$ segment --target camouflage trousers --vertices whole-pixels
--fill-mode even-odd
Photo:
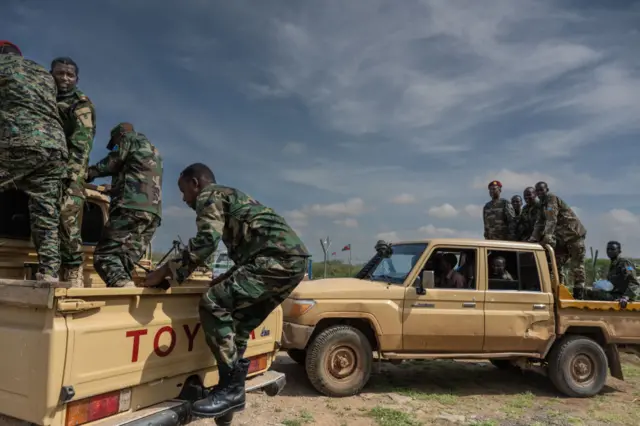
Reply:
[[[160,218],[153,214],[138,210],[118,208],[110,212],[110,216],[101,238],[94,251],[94,266],[98,274],[108,287],[113,287],[124,281],[132,281],[135,263],[139,262],[160,223]]]
[[[200,318],[206,341],[215,357],[220,375],[226,375],[233,369],[237,361],[242,358],[247,347],[250,333],[260,325],[289,295],[302,280],[306,271],[307,259],[303,257],[292,256],[288,257],[258,257],[252,263],[240,266],[228,279],[211,287],[203,296],[199,305]]]
[[[584,263],[586,254],[585,241],[584,237],[576,240],[568,242],[557,242],[555,249],[555,254],[556,262],[560,276],[561,283],[565,284],[566,281],[562,272],[565,266],[568,266],[568,271],[573,280],[574,285],[580,285],[584,287],[585,279],[585,270]]]
[[[80,218],[84,204],[84,198],[64,193],[61,206],[60,225],[60,246],[61,262],[64,267],[79,267],[83,261],[83,246],[81,234]]]
[[[32,150],[21,148],[0,151],[0,191],[15,189],[23,191],[30,197],[28,206],[30,218],[31,235],[38,257],[39,266],[37,271],[57,278],[60,267],[59,238],[60,204],[62,188],[62,180],[66,172],[66,157],[60,150]]]

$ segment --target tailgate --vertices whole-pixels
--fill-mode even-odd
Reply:
[[[205,341],[198,314],[198,303],[205,289],[201,287],[178,287],[166,292],[152,289],[132,289],[100,288],[69,289],[63,307],[67,311],[65,316],[69,332],[68,347],[63,386],[72,386],[75,400],[145,383],[159,391],[168,385],[169,381],[163,383],[164,379],[191,373],[201,373],[215,366],[215,361]],[[252,334],[246,356],[274,352],[274,339],[281,336],[282,311],[279,307]],[[131,408],[143,407],[160,401],[151,401],[148,394],[143,397],[140,389],[133,389],[131,397]],[[160,392],[154,391],[158,398],[168,399],[177,396],[181,389],[173,385],[170,389]],[[205,376],[205,385],[213,385],[217,380],[217,374]]]
[[[43,418],[52,414],[58,401],[62,379],[67,339],[64,319],[55,317],[53,309],[56,287],[62,286],[32,281],[0,279],[0,340],[2,349],[0,351],[0,413],[13,417],[40,424]]]

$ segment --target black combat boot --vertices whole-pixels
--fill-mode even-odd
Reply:
[[[245,382],[249,367],[250,361],[246,359],[240,359],[226,380],[221,379],[220,387],[203,399],[195,402],[192,411],[193,415],[200,417],[220,417],[227,414],[244,410],[245,406]]]

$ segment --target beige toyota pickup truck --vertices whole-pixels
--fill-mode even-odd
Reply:
[[[530,243],[461,239],[432,239],[388,244],[379,241],[376,254],[354,278],[323,279],[301,283],[283,305],[285,316],[283,346],[295,361],[305,366],[308,377],[315,388],[325,395],[338,397],[356,394],[365,386],[370,377],[374,351],[380,358],[394,362],[418,359],[489,359],[498,368],[533,369],[546,375],[560,392],[572,397],[589,397],[601,392],[609,371],[613,377],[623,379],[619,351],[640,353],[640,303],[599,302],[574,300],[567,288],[551,279],[549,265],[558,277],[552,248]]]
[[[195,274],[184,285],[167,290],[139,288],[106,288],[93,269],[92,252],[106,219],[108,198],[96,191],[87,190],[87,203],[82,222],[82,236],[85,243],[85,278],[88,288],[71,288],[63,283],[54,285],[30,280],[37,259],[29,239],[29,227],[26,197],[18,193],[0,193],[0,383],[0,425],[3,416],[39,425],[66,426],[87,424],[96,425],[175,425],[190,422],[190,402],[203,396],[218,380],[216,364],[203,336],[197,308],[199,299],[208,286],[212,276],[203,273]],[[251,361],[247,390],[264,390],[270,395],[277,395],[285,384],[284,374],[269,370],[279,348],[283,318],[280,306],[252,333],[246,355]],[[218,424],[231,424],[232,416],[216,419]],[[144,271],[140,268],[136,281],[144,280]]]

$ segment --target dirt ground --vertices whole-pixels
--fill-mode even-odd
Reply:
[[[304,368],[291,360],[285,353],[281,353],[272,368],[287,374],[287,385],[278,397],[269,397],[262,393],[248,393],[247,409],[235,417],[233,424],[240,426],[406,426],[431,425],[521,426],[572,425],[640,425],[640,359],[624,357],[625,383],[611,378],[602,395],[587,399],[571,399],[560,396],[546,378],[530,372],[502,371],[485,362],[427,361],[409,362],[396,366],[382,362],[380,372],[374,371],[370,382],[360,395],[347,398],[330,398],[322,396],[312,387],[306,378]],[[214,420],[203,419],[192,422],[189,426],[214,426]],[[0,416],[0,426],[22,424],[16,423]]]
[[[273,368],[287,374],[287,385],[278,397],[269,397],[262,393],[249,393],[247,410],[235,417],[233,425],[265,426],[270,425],[295,426],[374,426],[463,425],[489,426],[595,425],[640,425],[640,359],[624,357],[625,383],[611,378],[602,395],[588,399],[571,399],[560,396],[545,377],[529,372],[498,370],[489,363],[479,362],[432,361],[407,362],[396,367],[388,363],[382,363],[380,374],[374,371],[371,381],[359,396],[344,398],[328,398],[317,393],[306,378],[304,369],[282,352]],[[197,420],[191,424],[197,426],[215,425],[212,420]]]

